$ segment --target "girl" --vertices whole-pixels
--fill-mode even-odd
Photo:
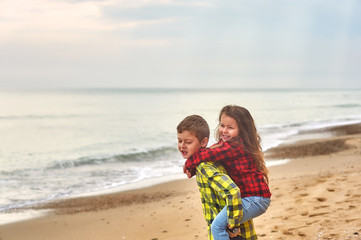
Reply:
[[[201,149],[195,153],[185,161],[184,170],[190,178],[195,169],[201,162],[212,161],[221,161],[229,175],[241,190],[243,210],[242,223],[263,214],[266,211],[270,203],[270,198],[271,194],[268,185],[268,171],[266,167],[262,150],[260,144],[261,139],[257,131],[252,117],[248,110],[242,107],[233,105],[227,105],[220,111],[218,129],[216,132],[216,138],[218,142],[210,148],[205,149]],[[227,232],[227,211],[225,207],[217,216],[211,224],[212,234],[215,240],[229,240],[229,236]],[[235,228],[230,231],[236,234],[239,229]]]

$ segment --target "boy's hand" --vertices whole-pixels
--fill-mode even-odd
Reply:
[[[240,228],[238,227],[232,229],[228,228],[231,226],[228,225],[227,231],[230,237],[230,238],[234,238],[237,237],[240,232]]]

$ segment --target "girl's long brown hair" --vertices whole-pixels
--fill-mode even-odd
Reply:
[[[266,182],[269,183],[268,174],[269,172],[265,164],[264,156],[261,145],[261,138],[258,133],[253,119],[251,115],[247,109],[236,105],[226,105],[221,111],[219,115],[219,122],[221,122],[221,118],[223,114],[224,114],[235,119],[237,123],[239,132],[239,136],[243,143],[245,152],[248,152],[253,158],[257,167],[258,171],[262,172]],[[216,139],[219,140],[220,138],[218,129],[219,127],[218,125],[216,133]]]

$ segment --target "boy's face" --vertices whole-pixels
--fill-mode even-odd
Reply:
[[[184,159],[187,159],[193,154],[200,148],[203,148],[207,146],[208,142],[208,138],[204,138],[201,143],[194,134],[187,130],[185,130],[181,132],[183,133],[177,133],[178,137],[178,148]]]

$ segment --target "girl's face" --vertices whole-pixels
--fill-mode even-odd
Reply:
[[[221,116],[221,120],[219,126],[218,132],[220,137],[223,141],[227,141],[234,137],[238,136],[239,135],[239,131],[237,123],[235,119],[225,114],[222,114]]]

